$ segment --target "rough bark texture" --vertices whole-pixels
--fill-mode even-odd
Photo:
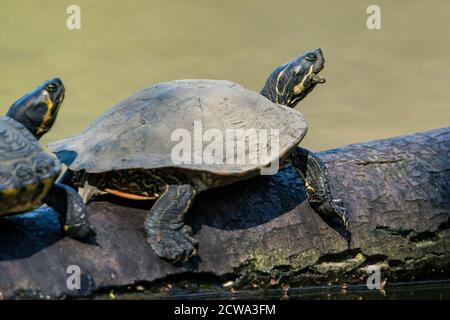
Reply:
[[[391,282],[427,279],[450,279],[450,127],[402,137],[347,146],[319,153],[329,170],[331,187],[335,196],[342,199],[349,210],[350,232],[346,233],[338,221],[329,221],[315,213],[305,200],[305,191],[295,171],[287,166],[275,176],[263,176],[227,187],[208,191],[198,197],[187,219],[200,243],[199,255],[184,265],[174,266],[156,257],[144,237],[142,225],[145,212],[151,204],[119,203],[111,198],[99,200],[88,205],[92,221],[98,233],[97,244],[84,244],[61,236],[57,215],[45,208],[26,215],[0,219],[0,297],[30,296],[42,297],[85,296],[116,290],[134,290],[137,284],[146,288],[149,297],[156,297],[168,290],[168,283],[173,284],[172,290],[182,285],[221,288],[215,285],[232,280],[235,287],[277,287],[284,283],[295,285],[337,283],[363,283],[368,265],[378,264],[382,269],[382,276]],[[66,285],[68,275],[65,271],[70,264],[80,266],[82,274],[81,290],[69,290]]]

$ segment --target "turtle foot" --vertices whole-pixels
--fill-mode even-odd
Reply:
[[[87,209],[78,193],[70,187],[64,184],[56,183],[53,186],[46,196],[43,201],[50,207],[60,214],[64,232],[70,237],[79,240],[84,240],[90,243],[95,236],[96,233],[89,223]]]
[[[341,219],[347,231],[348,230],[349,224],[347,210],[343,205],[343,201],[340,199],[335,199],[331,198],[331,194],[322,201],[318,201],[318,203],[311,203],[311,205],[315,211],[319,213],[319,214],[323,214],[327,216],[335,216]]]
[[[191,205],[195,196],[195,189],[190,185],[169,185],[167,189],[155,203],[146,218],[144,225],[144,229],[149,243],[156,254],[161,257],[174,263],[187,261],[190,257],[196,253],[196,249],[198,242],[192,238],[192,229],[188,226],[184,224],[184,217]]]
[[[155,253],[162,258],[174,263],[187,261],[192,256],[196,254],[196,249],[198,246],[198,242],[192,236],[192,230],[189,226],[181,224],[174,225],[167,225],[156,228],[151,227],[146,229],[147,233],[147,239]]]
[[[305,187],[310,205],[317,213],[333,217],[339,217],[342,221],[346,229],[348,230],[348,216],[347,211],[342,200],[333,198],[331,192],[328,181],[328,173],[326,167],[318,157],[312,152],[302,148],[298,147],[292,152],[291,162],[304,181]]]
[[[79,240],[84,240],[89,241],[95,238],[96,234],[95,230],[90,224],[86,218],[87,214],[86,212],[80,212],[79,215],[68,215],[63,227],[64,231],[66,235],[72,238]],[[82,210],[85,211],[87,210]]]
[[[89,240],[95,237],[96,233],[93,228],[90,224],[88,220],[88,214],[87,209],[78,193],[74,190],[68,186],[64,186],[66,192],[67,198],[67,210],[65,218],[63,222],[64,224],[63,228],[67,236],[75,239],[82,240]]]

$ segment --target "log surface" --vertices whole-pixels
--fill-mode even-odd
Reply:
[[[0,219],[0,299],[27,296],[50,298],[90,296],[105,290],[143,284],[149,287],[181,282],[218,284],[231,280],[238,289],[249,286],[268,287],[284,283],[294,285],[336,283],[364,283],[367,265],[379,265],[383,276],[391,281],[450,279],[450,127],[411,135],[347,146],[318,153],[328,168],[331,187],[335,197],[343,199],[349,211],[350,226],[348,234],[338,221],[319,216],[309,207],[300,178],[291,167],[284,168],[276,176],[263,176],[200,194],[187,218],[187,223],[191,225],[199,242],[199,255],[185,264],[175,266],[158,258],[152,251],[143,234],[143,218],[151,203],[120,203],[111,198],[97,200],[89,205],[91,220],[98,234],[96,244],[85,244],[62,236],[57,215],[46,207],[28,214]],[[67,289],[67,268],[71,265],[79,266],[82,274],[80,291]]]

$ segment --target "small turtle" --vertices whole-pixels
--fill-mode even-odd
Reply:
[[[82,239],[91,236],[93,232],[90,227],[87,218],[85,205],[77,192],[64,184],[54,184],[61,170],[60,163],[49,154],[45,152],[38,142],[39,138],[51,129],[64,98],[65,90],[64,86],[60,79],[56,78],[47,81],[15,102],[10,108],[6,116],[0,117],[0,216],[12,215],[32,210],[43,203],[47,204],[61,215],[64,231],[71,237]]]
[[[87,201],[94,190],[136,200],[157,199],[145,220],[144,227],[147,238],[152,248],[159,256],[172,261],[183,261],[196,252],[197,241],[191,237],[191,228],[185,225],[183,221],[197,194],[208,189],[222,186],[259,175],[278,160],[284,164],[290,162],[299,172],[305,183],[310,203],[318,212],[339,217],[346,222],[346,211],[341,201],[332,198],[327,182],[325,167],[313,153],[297,147],[307,131],[307,124],[302,114],[291,109],[312,90],[315,85],[326,81],[316,74],[323,69],[324,60],[321,50],[317,49],[302,55],[275,70],[270,76],[260,94],[229,81],[217,80],[181,80],[158,84],[145,89],[120,102],[93,122],[79,135],[49,144],[50,149],[70,168],[63,181],[77,188],[83,187]],[[229,129],[241,130],[237,138],[252,139],[242,131],[254,129],[279,130],[279,150],[268,158],[258,156],[263,144],[246,143],[243,152],[247,158],[255,160],[244,163],[238,160],[239,152],[224,152],[218,149],[212,154],[213,161],[197,161],[188,155],[192,149],[186,149],[187,161],[173,160],[181,153],[179,141],[174,139],[174,133],[184,133],[183,143],[195,138],[199,123],[205,134],[215,132],[224,137]],[[267,147],[267,154],[271,153],[275,149]],[[204,146],[200,140],[200,147]]]

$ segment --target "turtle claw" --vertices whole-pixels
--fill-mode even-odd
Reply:
[[[334,211],[334,215],[338,216],[342,221],[344,225],[346,230],[350,229],[349,228],[349,222],[348,217],[347,210],[343,205],[343,201],[340,199],[333,199],[332,202],[332,210]]]
[[[349,222],[347,212],[348,211],[344,208],[342,208],[343,214],[342,212],[341,219],[344,225],[346,230],[349,231]]]
[[[340,199],[332,199],[330,196],[330,199],[319,203],[311,203],[312,206],[318,213],[333,217],[338,217],[342,221],[344,225],[346,230],[348,230],[349,223],[348,218],[347,209],[343,205],[343,201]]]
[[[79,224],[71,225],[65,224],[64,226],[64,230],[67,236],[78,240],[88,240],[96,237],[96,233],[95,229],[88,224],[86,223],[81,223]]]
[[[184,225],[184,226],[176,228],[167,227],[166,230],[148,230],[148,241],[156,254],[162,258],[174,263],[187,261],[191,256],[195,255],[198,244],[197,240],[191,237],[192,229],[188,226]]]
[[[166,191],[157,201],[149,213],[144,224],[144,229],[146,233],[147,239],[155,253],[162,258],[174,263],[187,261],[192,255],[196,254],[196,248],[199,244],[192,236],[192,228],[184,224],[183,218],[190,206],[195,195],[195,191],[191,185],[169,185]]]

